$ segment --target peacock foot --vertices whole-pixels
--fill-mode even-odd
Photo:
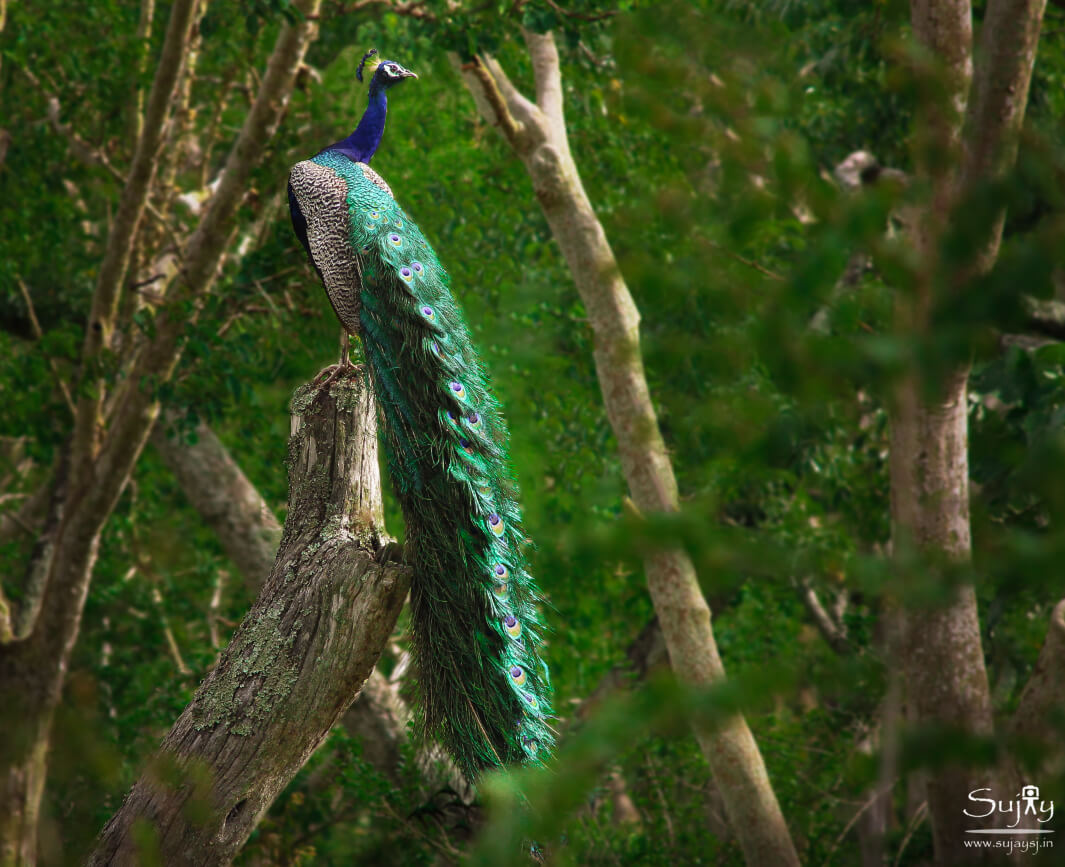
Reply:
[[[346,365],[342,363],[338,363],[324,368],[318,375],[312,383],[312,387],[320,390],[329,387],[333,381],[339,378],[354,367],[350,363]]]

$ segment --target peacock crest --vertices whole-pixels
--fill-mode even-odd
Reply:
[[[364,78],[364,74],[370,78],[375,74],[376,70],[380,63],[380,59],[376,48],[372,48],[364,54],[358,67],[356,73],[356,77],[359,82],[363,82]]]

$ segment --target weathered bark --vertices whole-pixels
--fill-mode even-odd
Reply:
[[[271,509],[209,426],[201,422],[196,428],[197,441],[191,444],[169,434],[162,418],[153,431],[151,441],[177,480],[186,497],[217,537],[225,552],[240,572],[249,590],[256,592],[272,569],[282,529]]]
[[[639,345],[639,315],[602,227],[587,196],[569,148],[563,112],[563,96],[558,55],[552,35],[526,32],[525,37],[535,76],[536,100],[531,102],[514,87],[497,61],[477,59],[459,68],[464,81],[485,120],[498,127],[527,170],[538,201],[573,276],[594,334],[594,359],[607,415],[613,428],[632,501],[643,514],[678,512],[678,487],[649,392]],[[695,733],[725,800],[727,812],[749,865],[798,865],[798,859],[756,743],[742,715],[734,714],[714,729],[698,728]],[[716,684],[726,677],[713,634],[709,607],[700,589],[692,560],[682,548],[664,548],[646,557],[644,570],[675,673],[690,684]]]
[[[991,0],[987,7],[972,99],[968,96],[973,67],[970,0],[913,0],[911,5],[914,36],[941,63],[944,98],[919,107],[915,157],[918,173],[928,180],[932,193],[928,208],[913,228],[913,240],[922,263],[912,292],[898,297],[897,320],[900,331],[926,339],[938,292],[955,291],[967,278],[987,273],[996,259],[1005,211],[992,217],[970,260],[950,287],[936,286],[940,241],[952,210],[976,184],[1001,176],[1012,164],[1024,111],[1045,0]],[[960,364],[937,383],[927,382],[915,371],[899,383],[891,409],[891,484],[894,551],[905,563],[915,552],[930,560],[963,561],[970,557],[967,419],[968,364]],[[907,612],[902,644],[907,700],[920,724],[953,728],[976,735],[990,735],[993,727],[990,692],[983,656],[975,591],[970,584],[957,588],[950,603],[931,610]],[[953,763],[930,773],[928,780],[928,805],[938,863],[982,860],[983,852],[963,846],[968,819],[959,809],[969,791],[987,784],[988,773]]]
[[[392,632],[411,580],[408,568],[378,561],[382,520],[374,403],[359,368],[335,380],[325,389],[304,385],[293,398],[293,434],[289,446],[289,511],[275,565],[256,602],[217,664],[164,740],[159,753],[104,830],[89,864],[139,864],[150,847],[164,854],[168,865],[228,864],[277,795],[309,757],[364,684]]]
[[[32,864],[36,846],[36,822],[45,773],[45,758],[53,713],[59,701],[70,654],[76,639],[101,533],[130,476],[159,410],[150,384],[166,382],[178,362],[187,321],[187,308],[160,315],[155,338],[138,350],[110,405],[114,407],[104,425],[99,412],[102,388],[92,389],[79,403],[78,417],[53,482],[52,503],[42,536],[26,573],[44,589],[30,633],[0,647],[0,728],[6,735],[0,739],[0,865]],[[297,21],[281,28],[255,101],[226,164],[225,174],[204,216],[183,252],[182,296],[195,301],[209,291],[229,238],[232,219],[244,195],[248,179],[280,119],[297,70],[315,30],[314,20],[320,0],[297,0]],[[83,350],[83,370],[98,387],[93,360],[102,348],[118,302],[120,281],[129,263],[130,250],[108,253],[106,275],[101,271]],[[148,136],[158,92],[174,74],[163,61],[173,55],[171,40],[187,43],[188,31],[181,19],[190,5],[183,2],[171,6],[172,19],[146,112],[144,136]],[[140,220],[136,207],[115,231],[134,239],[128,228]],[[127,184],[137,187],[142,176],[139,172],[131,174]],[[135,189],[130,192],[131,207],[142,199]]]

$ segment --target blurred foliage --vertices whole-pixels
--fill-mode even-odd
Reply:
[[[913,268],[904,241],[883,238],[890,214],[918,192],[886,188],[848,196],[830,178],[834,165],[860,148],[908,172],[914,86],[899,58],[909,27],[906,3],[844,0],[609,4],[529,2],[517,18],[510,3],[428,5],[425,19],[329,2],[309,60],[321,79],[305,78],[254,182],[242,226],[266,214],[258,245],[227,270],[189,339],[179,376],[161,397],[214,425],[253,482],[283,517],[287,396],[335,356],[337,325],[283,213],[284,169],[352,129],[365,103],[353,69],[371,44],[418,72],[420,80],[394,93],[385,141],[375,163],[446,262],[507,412],[538,578],[551,604],[550,662],[563,718],[617,663],[653,613],[641,575],[641,553],[667,540],[689,549],[714,610],[718,643],[733,682],[701,696],[658,679],[611,703],[565,742],[556,771],[499,778],[485,788],[502,804],[478,850],[479,863],[522,862],[516,840],[564,838],[561,864],[741,864],[705,764],[684,723],[744,706],[805,863],[856,864],[853,837],[839,844],[878,768],[859,747],[876,715],[886,681],[877,620],[886,593],[929,602],[945,592],[936,564],[893,565],[882,558],[889,534],[885,393],[891,378],[914,363],[933,374],[961,358],[976,357],[970,416],[975,561],[987,658],[998,713],[1011,710],[1041,645],[1063,554],[1065,351],[1059,343],[1002,349],[1001,331],[1020,330],[1019,293],[1053,296],[1052,268],[1061,266],[1065,13],[1050,5],[1017,169],[1004,185],[979,191],[948,244],[965,251],[977,220],[1001,194],[1011,203],[1001,264],[982,284],[944,301],[934,332],[915,342],[892,332],[890,286],[905,287]],[[117,185],[106,172],[79,164],[46,120],[46,98],[23,72],[27,68],[61,101],[62,119],[121,166],[129,161],[126,107],[136,74],[137,5],[103,0],[77,12],[59,4],[13,3],[1,44],[0,98],[11,139],[0,182],[0,436],[26,438],[25,491],[44,479],[69,422],[48,361],[70,378]],[[223,624],[236,625],[250,601],[231,565],[149,447],[105,534],[53,746],[42,837],[44,863],[76,863],[213,662],[206,615],[217,581],[225,580]],[[587,317],[520,165],[481,119],[451,69],[445,52],[492,51],[525,89],[532,77],[517,31],[559,28],[569,134],[580,172],[642,313],[643,357],[685,505],[676,519],[637,522],[623,510],[624,481],[597,387]],[[466,850],[470,830],[442,823],[409,755],[402,788],[392,789],[360,759],[360,745],[336,732],[279,799],[240,857],[244,864],[439,864]],[[235,15],[216,3],[206,15],[193,103],[202,129],[227,92],[210,169],[216,171],[248,105],[243,96],[289,9],[285,0],[244,0]],[[851,657],[838,659],[812,628],[796,588],[808,579],[827,602],[844,596]],[[606,772],[623,780],[641,821],[618,825]],[[851,256],[867,249],[876,261],[847,292],[834,289]],[[898,864],[918,864],[931,853],[926,826],[910,838]],[[34,342],[18,280],[29,287],[45,336]],[[901,791],[888,848],[895,853],[907,834]],[[13,565],[25,558],[30,540],[16,539],[0,552]],[[936,741],[914,741],[913,765],[934,759]],[[165,640],[166,624],[191,674],[181,674]],[[158,10],[151,57],[158,52],[165,7]],[[4,571],[5,591],[17,596],[16,567]],[[177,185],[196,190],[200,179],[179,169]],[[401,535],[402,519],[389,501],[388,528]],[[517,811],[519,785],[538,812]],[[967,757],[986,762],[987,745],[975,744]],[[808,327],[823,310],[828,330]]]

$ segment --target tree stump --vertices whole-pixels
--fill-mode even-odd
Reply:
[[[292,779],[361,689],[392,632],[410,584],[410,571],[382,557],[382,509],[377,451],[375,405],[361,368],[342,373],[325,387],[305,384],[291,399],[292,431],[289,443],[289,510],[275,564],[257,599],[213,669],[163,741],[160,750],[102,832],[89,865],[152,863],[155,858],[169,865],[218,865],[230,862],[282,788]]]

